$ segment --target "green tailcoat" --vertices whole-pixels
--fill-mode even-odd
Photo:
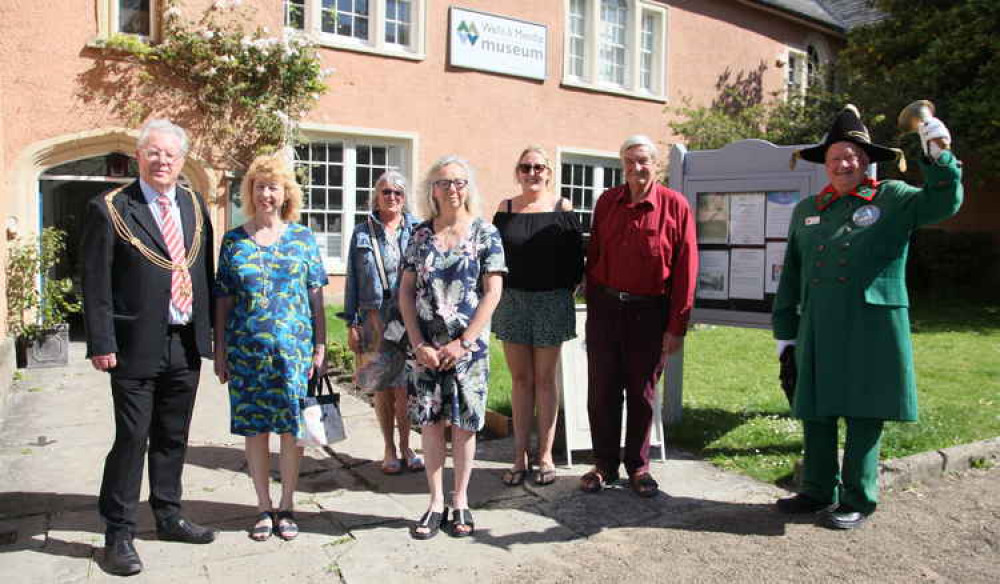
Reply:
[[[798,374],[793,413],[803,419],[836,416],[908,421],[917,420],[917,401],[911,345],[905,272],[910,233],[918,227],[943,220],[957,213],[963,199],[960,164],[950,152],[944,152],[936,163],[921,163],[926,183],[922,190],[892,179],[879,183],[876,189],[860,185],[857,195],[843,196],[822,208],[830,201],[813,196],[799,202],[792,216],[782,275],[773,309],[773,328],[776,339],[795,340]]]

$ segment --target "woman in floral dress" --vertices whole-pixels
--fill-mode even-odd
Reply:
[[[292,511],[302,448],[295,443],[301,432],[299,398],[306,395],[308,379],[323,372],[325,349],[325,321],[322,292],[327,277],[314,236],[306,226],[297,223],[302,197],[293,173],[281,157],[267,155],[253,160],[240,189],[250,221],[228,232],[222,240],[215,292],[215,371],[221,383],[228,382],[231,407],[231,433],[245,437],[246,457],[258,500],[258,516],[249,537],[262,542],[275,531],[285,540],[293,539],[299,533]],[[277,513],[273,509],[269,486],[269,434],[280,435],[280,468],[282,492]]]
[[[474,531],[474,522],[468,507],[467,492],[474,457],[476,432],[483,427],[489,370],[489,322],[501,295],[502,275],[506,270],[501,239],[495,227],[478,217],[478,195],[471,166],[461,159],[450,155],[437,161],[428,172],[421,204],[422,216],[430,218],[414,230],[404,261],[404,270],[400,288],[400,309],[414,354],[407,366],[410,421],[423,427],[423,442],[430,499],[428,510],[410,530],[415,540],[434,537],[445,519],[452,536],[465,537]],[[452,425],[452,447],[454,464],[453,515],[449,521],[444,503],[443,476],[446,422]]]

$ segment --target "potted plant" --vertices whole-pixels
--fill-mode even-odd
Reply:
[[[10,246],[5,271],[7,282],[7,319],[11,335],[15,336],[18,367],[53,367],[68,364],[69,328],[66,319],[68,315],[81,311],[81,305],[74,292],[71,278],[50,278],[50,273],[65,251],[65,232],[56,228],[44,228],[40,238],[22,238]]]

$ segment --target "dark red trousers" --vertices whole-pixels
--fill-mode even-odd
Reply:
[[[650,440],[656,385],[661,375],[665,361],[662,351],[663,336],[666,330],[668,311],[668,301],[643,300],[636,302],[623,302],[590,285],[587,292],[586,346],[588,361],[588,408],[593,451],[597,461],[597,466],[606,476],[616,477],[621,461],[629,474],[648,471]],[[623,399],[627,408],[624,454],[620,449]]]

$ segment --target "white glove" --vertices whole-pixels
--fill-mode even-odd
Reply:
[[[932,142],[932,140],[941,139],[947,147],[951,145],[951,135],[947,127],[938,118],[932,117],[921,123],[918,130],[924,153],[931,158],[936,161],[943,150],[938,142]]]
[[[796,346],[796,340],[777,340],[776,342],[777,356],[780,358],[786,347],[791,346]]]

